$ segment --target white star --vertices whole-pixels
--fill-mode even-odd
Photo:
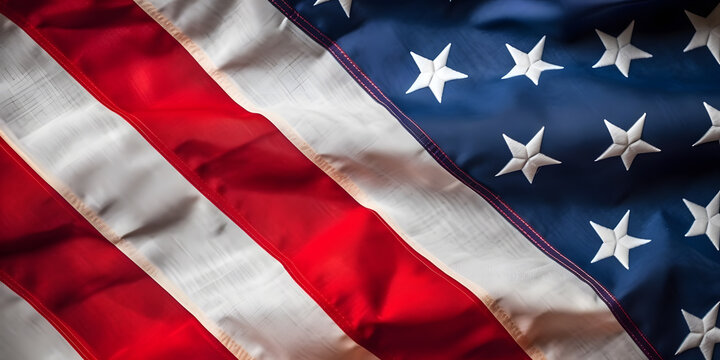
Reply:
[[[650,58],[652,55],[636,47],[630,43],[634,26],[634,20],[618,37],[614,37],[596,29],[598,35],[606,49],[602,56],[593,68],[615,65],[625,77],[629,77],[629,70],[631,61],[637,59]]]
[[[709,142],[716,141],[720,141],[720,111],[706,103],[703,103],[706,109],[711,120],[711,127],[693,146]]]
[[[530,52],[525,53],[515,48],[508,44],[506,46],[516,64],[502,79],[507,79],[513,77],[524,75],[530,79],[535,85],[538,85],[540,76],[543,71],[550,70],[556,70],[563,69],[563,67],[545,62],[541,59],[542,57],[546,37],[544,35],[541,39]]]
[[[349,19],[350,16],[350,12],[351,8],[352,0],[338,0],[342,8],[346,14]],[[312,5],[315,6],[332,0],[318,0]]]
[[[718,4],[710,14],[705,18],[694,14],[688,11],[685,12],[695,29],[695,33],[690,42],[684,50],[686,52],[701,47],[706,46],[719,64],[720,64],[720,4]]]
[[[681,309],[682,314],[684,317],[690,331],[674,355],[677,355],[687,350],[698,347],[706,360],[711,360],[713,356],[714,345],[720,343],[720,330],[716,326],[718,314],[720,307],[720,301],[713,308],[708,311],[702,319],[699,318]]]
[[[687,200],[683,199],[684,202],[695,219],[691,227],[685,236],[688,237],[701,235],[705,234],[710,240],[712,242],[716,249],[720,250],[720,190],[705,208]]]
[[[500,172],[494,176],[498,176],[521,170],[529,182],[532,183],[538,169],[543,166],[550,165],[560,164],[561,162],[545,155],[540,152],[544,130],[544,126],[525,146],[504,134],[502,134],[513,157]]]
[[[629,269],[629,250],[648,243],[652,240],[635,238],[627,234],[630,211],[629,209],[614,229],[610,229],[590,221],[591,225],[602,240],[603,243],[595,256],[591,261],[591,263],[613,256],[627,269]]]
[[[463,79],[468,77],[467,75],[456,71],[446,66],[451,46],[449,43],[434,60],[430,60],[414,53],[410,52],[418,68],[421,72],[415,81],[405,93],[408,94],[420,89],[429,87],[439,103],[441,103],[445,82],[458,79]]]
[[[612,157],[620,156],[626,169],[629,170],[636,156],[643,153],[660,152],[661,150],[642,140],[641,138],[645,120],[647,114],[643,114],[627,132],[623,130],[606,120],[604,121],[607,128],[614,143],[594,161],[598,161]]]

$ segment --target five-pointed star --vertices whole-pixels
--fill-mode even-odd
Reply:
[[[630,210],[629,209],[614,229],[610,229],[590,221],[591,225],[602,240],[603,243],[595,256],[591,261],[591,263],[613,256],[627,269],[629,269],[629,250],[648,243],[652,240],[635,238],[627,234],[629,221]]]
[[[346,14],[349,19],[350,16],[350,12],[351,8],[352,0],[338,0],[342,8]],[[332,0],[318,0],[312,5],[315,6]]]
[[[627,132],[623,130],[606,120],[604,121],[607,128],[614,143],[594,161],[598,161],[612,157],[620,156],[626,169],[629,170],[636,156],[643,153],[657,152],[662,151],[641,139],[645,119],[647,114],[643,114]]]
[[[690,42],[684,50],[686,52],[701,47],[706,46],[719,64],[720,64],[720,4],[718,4],[710,14],[705,18],[699,16],[687,11],[685,11],[696,31]]]
[[[439,103],[441,103],[445,82],[458,79],[463,79],[468,77],[467,75],[456,71],[446,66],[451,46],[449,43],[434,60],[430,60],[412,52],[410,52],[420,72],[416,80],[406,92],[408,94],[420,89],[429,87]]]
[[[525,146],[504,134],[502,134],[513,157],[500,172],[494,176],[498,176],[521,170],[529,182],[532,183],[538,169],[543,166],[550,165],[560,164],[561,162],[545,155],[540,152],[544,130],[544,126]]]
[[[508,44],[506,46],[512,57],[516,65],[504,76],[501,78],[504,79],[524,75],[530,79],[535,85],[538,85],[540,76],[543,71],[550,70],[556,70],[563,69],[563,67],[548,63],[542,60],[542,56],[546,37],[544,35],[541,39],[530,52],[525,53]]]
[[[693,146],[709,142],[716,141],[720,141],[720,111],[711,106],[707,103],[703,102],[705,107],[711,120],[711,127]]]
[[[688,326],[690,332],[684,340],[674,355],[679,354],[687,350],[698,347],[706,360],[711,360],[713,356],[714,345],[720,343],[720,330],[716,326],[718,315],[718,311],[720,308],[720,301],[715,306],[708,311],[702,319],[699,318],[681,309],[682,314]]]
[[[720,250],[720,190],[705,208],[683,198],[683,200],[694,218],[694,222],[685,236],[688,237],[701,235],[705,234],[710,240],[712,242],[716,249]]]
[[[602,56],[593,68],[615,65],[625,77],[629,77],[629,70],[631,61],[637,59],[650,58],[652,55],[636,47],[630,43],[634,26],[634,20],[618,37],[614,37],[596,29],[598,35],[606,49]]]

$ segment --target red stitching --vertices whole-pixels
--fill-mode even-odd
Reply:
[[[116,106],[87,78],[81,70],[75,68],[73,64],[51,43],[32,27],[25,22],[13,17],[13,21],[21,25],[29,35],[35,39],[49,54],[89,92],[108,108],[124,117],[142,135],[167,159],[172,163],[178,164],[177,169],[183,175],[210,200],[214,203],[223,205],[230,210],[225,211],[221,205],[217,207],[232,219],[234,214],[240,225],[249,235],[257,240],[258,244],[271,254],[284,260],[285,266],[289,266],[293,270],[287,269],[291,276],[295,277],[297,282],[311,295],[320,298],[321,302],[327,304],[331,303],[313,287],[287,258],[261,236],[258,231],[241,216],[235,212],[231,206],[207,188],[197,175],[193,173],[185,163],[171,152],[167,151],[159,145],[159,141],[154,134],[144,127],[135,116],[127,113]],[[332,306],[326,305],[328,309],[340,318],[338,322],[351,329],[350,322]],[[5,8],[6,14],[16,15]]]
[[[334,314],[337,322],[345,329],[348,334],[355,334],[354,338],[363,339],[355,330],[350,320],[337,310],[327,298],[310,283],[289,258],[268,241],[241,215],[225,200],[207,187],[203,180],[191,170],[189,166],[175,154],[165,148],[160,140],[135,116],[119,108],[86,76],[82,70],[76,67],[48,40],[34,28],[23,22],[26,27],[26,31],[39,43],[89,92],[110,109],[122,116],[156,148],[167,160],[176,165],[177,170],[183,175],[210,200],[231,218],[237,218],[236,222],[267,251],[277,258],[281,259],[289,274],[313,297],[319,302],[325,304],[324,308]],[[372,212],[381,222],[406,249],[411,250],[410,255],[419,260],[422,265],[435,274],[442,274],[441,279],[459,290],[475,304],[484,306],[481,301],[474,296],[468,294],[469,290],[457,283],[446,274],[438,269],[406,244],[378,215]]]
[[[474,184],[492,195],[505,209],[511,213],[545,244],[562,258],[566,260],[568,264],[567,268],[580,277],[585,279],[598,292],[605,293],[617,306],[632,326],[658,356],[662,358],[612,293],[583,269],[566,257],[543,237],[506,203],[497,195],[469,175],[454,162],[449,157],[431,137],[413,120],[408,116],[381,91],[378,87],[358,66],[337,43],[328,37],[305,18],[296,10],[284,0],[280,0],[287,6],[293,8],[293,12],[289,13],[282,9],[275,0],[269,0],[274,4],[290,19],[299,18],[327,40],[331,44],[327,48],[330,52],[362,87],[377,101],[387,108],[391,106],[417,129],[422,133],[427,140],[432,144],[435,151],[440,153],[445,160],[456,170],[469,179]],[[333,47],[340,51],[343,56],[352,67],[386,100],[387,104],[383,103],[360,79],[332,50]],[[498,207],[492,199],[478,192],[484,198],[528,238],[535,244],[542,248],[527,232],[506,213]],[[323,43],[315,35],[300,23],[294,22],[318,42]],[[642,349],[646,350],[642,343],[630,331],[629,334]],[[549,252],[545,252],[558,262],[562,262]],[[458,179],[471,188],[473,187],[462,179]],[[586,276],[581,276],[577,271],[570,268],[575,268]]]

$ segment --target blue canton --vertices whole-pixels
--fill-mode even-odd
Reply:
[[[720,114],[720,8],[717,1],[510,0],[461,1],[291,0],[292,6],[343,49],[384,94],[428,134],[428,138],[413,133],[425,147],[438,146],[459,169],[443,164],[457,177],[469,176],[503,200],[549,243],[543,251],[557,251],[612,293],[601,295],[615,313],[626,312],[630,319],[621,323],[631,335],[647,338],[648,349],[637,340],[649,358],[720,359],[720,351],[712,351],[720,336],[716,321],[720,294]]]

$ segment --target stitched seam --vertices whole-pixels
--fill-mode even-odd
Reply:
[[[417,251],[417,256],[412,255],[422,261],[426,261],[432,266],[436,266],[441,273],[437,275],[448,277],[451,282],[456,281],[451,285],[462,292],[466,290],[472,302],[480,301],[493,314],[520,345],[524,349],[535,359],[545,359],[544,355],[536,348],[525,341],[522,333],[505,311],[497,306],[495,300],[485,293],[482,296],[483,300],[471,290],[465,287],[460,281],[453,278],[432,261],[424,257],[419,251],[401,238],[399,234],[394,233],[394,237],[409,251]],[[210,76],[235,100],[232,91],[225,88],[226,86],[235,87],[227,82],[226,75],[222,73],[210,62],[202,64],[209,60],[206,54],[173,24],[166,18],[146,0],[134,0],[138,5],[181,43]],[[342,182],[334,177],[340,174],[333,174],[333,169],[328,169],[329,165],[316,158],[318,154],[304,154],[338,183]],[[376,212],[372,213],[382,221],[382,216]],[[390,224],[385,222],[385,226],[392,230]],[[407,130],[413,131],[412,127]]]
[[[54,58],[85,88],[109,108],[123,117],[155,147],[180,172],[209,199],[231,218],[236,217],[239,226],[244,229],[267,251],[276,257],[283,260],[283,264],[296,279],[299,284],[305,284],[306,291],[326,304],[326,310],[331,310],[336,316],[340,318],[339,323],[352,330],[347,332],[356,334],[357,338],[362,339],[351,324],[350,320],[344,316],[342,312],[338,311],[326,297],[312,285],[290,259],[262,236],[258,230],[241,215],[225,200],[208,187],[202,179],[192,171],[186,163],[172,152],[167,150],[155,134],[142,124],[140,120],[134,115],[122,110],[109,99],[84,73],[81,69],[75,67],[73,63],[66,59],[58,49],[41,34],[32,27],[29,27],[37,41],[43,45]],[[380,222],[390,230],[396,240],[407,246],[388,226],[385,222]],[[432,272],[438,274],[436,269],[431,268],[426,262],[421,261],[422,265]],[[466,291],[462,291],[463,295],[470,298],[476,304],[482,304],[479,300],[469,296]],[[442,280],[459,289],[458,285],[443,276]],[[417,254],[411,252],[412,257],[418,258]]]
[[[592,277],[567,258],[550,244],[531,227],[503,201],[496,195],[490,191],[471,177],[461,169],[453,162],[449,158],[432,139],[430,139],[424,131],[418,127],[418,125],[403,113],[400,111],[409,121],[423,133],[433,145],[431,154],[435,157],[436,153],[440,153],[448,159],[450,165],[454,167],[454,169],[459,170],[462,174],[468,177],[472,182],[481,187],[492,195],[525,225],[548,246],[554,250],[563,258],[569,262],[569,264],[566,263],[566,268],[578,276],[599,293],[604,293],[615,301],[617,304],[609,304],[611,308],[615,305],[627,316],[627,320],[632,322],[632,320],[622,307],[617,303],[617,299],[601,284],[597,283]],[[481,194],[489,203],[499,211],[528,238],[535,244],[542,249],[543,246],[536,241],[517,223],[505,213],[505,211],[499,208],[491,198],[489,198],[483,194]],[[328,49],[331,53],[348,71],[358,82],[362,82],[344,63],[331,49]],[[641,341],[639,341],[634,333],[631,331],[628,333],[641,348],[643,352],[647,352]],[[359,84],[371,94],[372,96],[385,107],[391,110],[379,99],[362,83]],[[320,42],[320,40],[312,34],[301,24],[297,24],[314,38]],[[563,263],[553,255],[546,251],[546,253],[559,263]],[[575,270],[570,268],[574,266],[578,268],[581,272],[587,276],[583,276]],[[474,187],[461,179],[463,183],[472,188]],[[410,129],[415,137],[418,137],[411,127]],[[332,43],[333,47],[339,48],[339,45]],[[437,159],[435,160],[441,161],[446,159]],[[452,174],[453,169],[448,169]],[[594,285],[598,285],[603,291]],[[633,321],[632,325],[637,328]],[[345,58],[352,62],[347,56]],[[406,130],[409,127],[405,126]],[[385,99],[389,101],[386,96]],[[274,0],[271,0],[274,4]],[[302,18],[301,14],[299,18]],[[356,70],[357,66],[355,66]]]
[[[12,290],[24,299],[58,331],[83,358],[90,359],[97,359],[93,352],[89,349],[89,345],[85,344],[83,338],[62,320],[50,310],[37,298],[28,290],[18,282],[13,279],[6,271],[0,269],[0,280],[4,283]],[[39,184],[47,192],[58,202],[58,194],[53,191],[48,191],[45,184],[38,179],[36,174],[28,168],[27,164],[17,158],[16,154],[8,149],[6,144],[0,140],[0,146],[10,157],[15,162]]]
[[[33,27],[28,24],[22,17],[18,15],[10,9],[6,8],[4,3],[0,2],[1,9],[9,19],[15,22],[58,62],[77,81],[89,92],[110,109],[119,114],[125,114],[114,106],[108,105],[113,103],[108,100],[106,104],[101,98],[105,98],[97,88],[91,83],[84,81],[83,77],[85,76],[80,70],[78,75],[71,68],[72,63],[63,56],[61,52],[40,33]],[[203,337],[210,341],[214,350],[225,357],[230,350],[223,345],[220,340],[209,334],[203,332]],[[88,221],[84,217],[63,198],[53,190],[49,193],[61,203],[65,204],[73,210],[72,213],[84,221]],[[36,179],[41,185],[45,186],[45,183]],[[96,89],[97,94],[88,88]],[[194,319],[196,317],[188,311],[188,312]],[[136,128],[139,132],[143,133],[141,129]],[[161,285],[162,291],[167,291]],[[177,301],[172,295],[173,300]],[[24,161],[21,165],[25,165]],[[233,353],[233,358],[236,357]]]
[[[60,206],[65,208],[70,215],[84,223],[86,223],[103,238],[107,240],[115,246],[119,245],[109,239],[86,218],[70,203],[24,160],[21,155],[12,150],[12,145],[6,142],[1,144],[4,150],[11,155],[11,158],[25,170]],[[224,346],[200,323],[201,327],[207,331],[200,334],[212,347],[214,351],[226,358],[229,350]],[[172,300],[177,302],[183,310],[187,311],[191,318],[197,320],[194,314],[189,311],[151,276],[144,271],[141,267],[128,257],[132,264],[137,266],[153,280],[159,286],[161,290],[168,294]],[[124,257],[128,256],[120,249],[118,249]],[[0,134],[0,140],[8,140],[3,138],[1,131]]]
[[[99,359],[85,345],[82,339],[73,329],[68,326],[51,311],[45,307],[42,303],[27,290],[4,271],[0,270],[0,281],[4,283],[13,291],[22,298],[52,325],[69,343],[78,353],[83,359]]]
[[[418,253],[408,244],[393,232],[393,238],[415,258],[425,265],[428,269],[442,278],[443,278],[454,287],[461,291],[461,293],[471,300],[471,302],[477,305],[482,305],[482,307],[487,307],[483,302],[468,289],[465,287],[460,285],[456,280],[449,277],[449,275],[438,269],[424,257]],[[386,228],[391,231],[393,231],[376,212],[372,211],[371,212],[374,216],[379,219]]]
[[[198,317],[207,318],[180,289],[176,289],[174,284],[162,274],[162,272],[141,255],[127,242],[116,234],[98,215],[94,213],[74,194],[38,169],[26,155],[21,152],[0,129],[0,140],[4,140],[8,148],[16,154],[20,165],[26,164],[31,174],[37,174],[37,181],[40,185],[49,189],[49,194],[57,200],[61,206],[67,205],[69,212],[76,215],[82,222],[86,221],[125,256],[128,258],[154,281],[192,316],[197,319],[203,327],[208,330],[208,333],[203,332],[201,336],[212,343],[224,356],[229,349],[238,359],[253,359],[240,346],[232,341],[228,344],[213,335],[213,331],[204,324]],[[211,323],[212,329],[220,329],[216,324]],[[229,335],[223,333],[218,335],[228,337]],[[229,345],[238,348],[230,349]],[[220,340],[221,344],[215,340]]]
[[[292,268],[297,270],[287,257],[281,253],[270,243],[265,240],[259,233],[244,217],[237,213],[233,209],[224,199],[208,188],[198,175],[195,174],[183,160],[170,151],[165,149],[160,140],[133,115],[122,110],[107,98],[96,88],[94,84],[80,77],[85,75],[81,70],[77,70],[76,79],[110,109],[124,117],[169,161],[174,164],[183,175],[189,179],[205,195],[212,201],[228,208],[229,215],[239,218],[242,223],[249,228],[249,232],[256,237],[264,240],[258,242],[266,243],[266,245],[271,248],[266,250],[279,256],[292,266]],[[323,300],[327,301],[322,295],[318,294]]]
[[[84,74],[80,69],[76,69],[72,63],[51,43],[32,27],[21,21],[16,21],[22,24],[24,29],[39,43],[45,48],[47,52],[89,92],[108,108],[122,116],[162,155],[202,193],[222,211],[232,219],[252,237],[258,244],[275,257],[280,259],[290,275],[317,301],[325,304],[324,309],[334,314],[338,323],[344,327],[348,333],[354,334],[356,338],[362,339],[359,333],[355,331],[349,320],[339,311],[330,302],[321,292],[317,291],[293,263],[287,257],[268,241],[242,216],[234,210],[227,201],[205,186],[204,182],[177,156],[164,148],[158,138],[133,115],[121,110],[100,91]],[[6,9],[7,14],[12,12]],[[17,20],[13,16],[13,21]]]
[[[575,274],[594,289],[598,293],[604,293],[615,301],[617,304],[608,304],[612,308],[616,305],[626,316],[628,321],[632,321],[629,316],[621,306],[617,303],[617,299],[601,284],[597,283],[594,279],[581,268],[578,267],[550,244],[531,227],[516,213],[506,204],[493,193],[480,184],[460,169],[450,159],[450,165],[459,170],[472,181],[481,187],[492,195],[525,225],[548,246],[557,252],[559,256],[571,263],[567,264],[548,251],[546,253],[559,263],[565,263],[567,269]],[[534,239],[514,220],[490,198],[478,191],[479,194],[491,204],[494,208],[500,212],[529,239],[542,250],[543,246]],[[337,59],[371,96],[389,110],[392,110],[373,94],[361,81],[331,49],[328,49],[333,56]],[[436,152],[442,153],[447,159],[447,155],[430,138],[429,140],[433,145],[431,153],[435,158]],[[636,336],[633,331],[629,331],[628,333],[643,351],[647,353],[647,350],[643,344]],[[321,41],[311,33],[301,24],[296,24],[319,42]],[[411,128],[404,126],[407,129],[417,138],[416,132]],[[472,188],[474,187],[463,179],[460,179],[463,183]],[[584,276],[576,271],[573,267],[577,268],[587,276]],[[406,117],[417,127],[417,123]],[[452,173],[454,169],[449,169],[445,168]],[[426,136],[427,136],[422,129],[419,130]],[[636,328],[638,327],[633,322],[632,325]],[[337,44],[331,45],[340,48]],[[606,303],[609,302],[601,296]],[[439,161],[444,159],[435,159]],[[286,13],[281,9],[284,14]],[[271,0],[274,4],[274,0]]]
[[[537,246],[559,263],[564,264],[566,268],[575,274],[599,293],[603,293],[613,301],[608,300],[604,296],[600,296],[610,307],[621,311],[625,316],[625,322],[634,329],[627,332],[646,355],[652,355],[645,346],[646,345],[661,359],[661,356],[630,317],[619,302],[604,286],[556,249],[518,214],[497,195],[469,175],[450,159],[448,155],[416,123],[397,107],[357,65],[344,51],[337,43],[330,39],[284,0],[279,0],[292,9],[290,13],[274,0],[270,0],[282,13],[327,49],[373,98],[395,115],[399,113],[417,129],[421,132],[423,136],[418,136],[416,132],[409,129],[415,138],[419,138],[420,142],[427,147],[426,142],[432,144],[431,149],[426,149],[438,161],[445,164],[446,169],[453,173],[458,172],[468,178],[476,186],[473,186],[456,175],[464,184],[474,189],[515,226],[529,239]],[[510,218],[510,216],[499,208],[492,199],[478,191],[475,187],[479,187],[493,197],[506,209],[511,213],[546,245],[544,246],[535,241],[532,236],[522,229],[520,225]],[[332,49],[338,49],[342,54],[348,63],[368,81],[384,99],[387,104],[378,98],[348,66]],[[328,42],[321,41],[306,27],[296,21],[298,16]],[[549,250],[545,249],[546,246],[553,250],[567,262],[560,260],[551,254]],[[570,268],[576,267],[584,276]],[[639,335],[646,341],[640,341],[635,335]],[[442,155],[442,159],[438,159],[438,153]],[[393,112],[390,106],[397,110]],[[405,125],[401,119],[401,124]]]
[[[519,224],[514,221],[503,209],[499,207],[482,193],[477,192],[484,198],[497,210],[503,214],[506,218],[534,244],[542,250],[555,261],[561,264],[565,264],[565,268],[570,271],[583,280],[597,292],[605,294],[610,297],[616,302],[618,301],[605,287],[594,279],[582,269],[572,262],[540,236],[537,232],[533,232],[556,252],[543,249],[543,245],[535,239]],[[645,348],[633,332],[627,332],[644,352]],[[632,320],[622,307],[617,304],[619,309],[626,315],[626,321],[632,321]],[[464,179],[460,179],[461,182],[472,188]],[[567,261],[558,258],[555,253],[560,256]],[[601,296],[599,297],[607,303],[606,299]],[[608,304],[612,309],[612,304]],[[634,322],[631,324],[636,327]],[[581,270],[578,273],[577,269]],[[533,230],[530,226],[531,231]]]

